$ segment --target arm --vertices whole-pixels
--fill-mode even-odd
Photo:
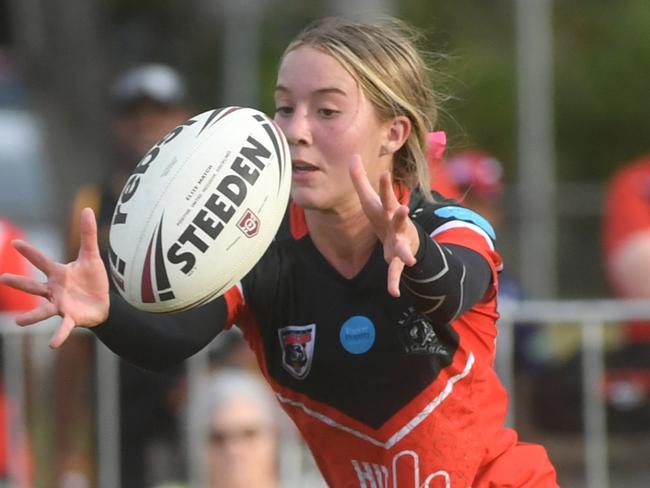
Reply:
[[[225,327],[227,320],[227,307],[225,297],[220,297],[198,308],[172,314],[154,314],[141,311],[131,306],[115,292],[111,292],[109,315],[106,322],[92,329],[98,338],[114,352],[135,365],[152,370],[159,370],[172,365],[196,353],[208,344]]]
[[[400,283],[413,298],[419,311],[427,315],[436,323],[448,323],[480,300],[486,292],[491,279],[490,266],[480,254],[460,245],[440,244],[427,235],[423,228],[410,218],[408,207],[400,204],[395,195],[389,172],[380,177],[379,194],[375,191],[368,180],[360,159],[357,155],[350,165],[350,174],[364,210],[384,248],[384,256],[388,264],[388,292],[395,297],[400,296]]]
[[[116,352],[131,361],[146,367],[159,368],[180,360],[199,350],[226,325],[226,308],[225,298],[215,300],[208,306],[174,315],[149,314],[133,308],[115,293],[110,293],[106,269],[100,255],[97,240],[97,226],[92,210],[86,207],[81,216],[81,243],[78,258],[67,264],[55,262],[26,242],[13,241],[15,248],[46,275],[46,282],[19,275],[11,274],[0,275],[0,283],[42,298],[38,307],[21,314],[15,319],[19,326],[31,325],[56,315],[64,317],[49,344],[56,349],[64,342],[75,327],[97,328],[97,336]]]
[[[491,281],[491,271],[489,265],[481,255],[470,249],[459,245],[445,244],[438,244],[434,239],[430,238],[420,225],[413,223],[418,233],[419,245],[415,255],[416,265],[406,266],[403,271],[401,282],[407,294],[411,296],[419,312],[428,316],[434,323],[443,324],[448,323],[476,304],[484,295]]]
[[[619,295],[626,298],[650,298],[650,257],[650,229],[635,233],[619,243],[609,252],[606,261],[606,267],[611,280]]]
[[[41,253],[38,249],[22,241],[13,241],[16,249],[48,277],[45,283],[21,275],[7,274],[0,275],[0,283],[43,298],[39,306],[18,316],[16,321],[20,325],[30,325],[56,315],[62,316],[63,320],[50,342],[51,347],[59,347],[67,338],[75,326],[93,328],[96,334],[109,348],[129,361],[146,368],[159,369],[184,359],[202,348],[227,324],[227,308],[225,298],[219,298],[200,308],[171,315],[152,314],[137,310],[115,293],[109,291],[107,273],[98,248],[96,222],[92,211],[86,207],[81,216],[81,243],[78,258],[67,264],[57,263]]]

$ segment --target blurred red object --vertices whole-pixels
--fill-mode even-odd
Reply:
[[[503,192],[503,184],[502,180],[503,172],[502,165],[497,159],[482,151],[476,150],[469,150],[454,154],[447,159],[445,163],[446,168],[451,180],[462,195],[471,194],[472,198],[479,199],[490,200],[499,198]]]
[[[438,193],[445,198],[458,199],[461,195],[461,193],[453,182],[443,159],[446,148],[447,139],[445,131],[437,131],[428,133],[427,142],[427,155],[431,177],[431,190]]]

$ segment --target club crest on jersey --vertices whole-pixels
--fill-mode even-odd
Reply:
[[[407,354],[425,354],[448,355],[449,351],[436,334],[432,325],[428,318],[418,313],[413,307],[409,307],[408,311],[403,314],[403,318],[398,321],[398,332],[401,341]]]
[[[303,379],[308,375],[312,362],[314,349],[316,330],[316,324],[311,324],[304,326],[288,326],[278,330],[279,339],[282,350],[282,366],[293,376],[298,379]]]

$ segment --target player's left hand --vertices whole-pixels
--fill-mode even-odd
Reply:
[[[400,296],[399,284],[402,271],[405,265],[410,266],[414,265],[416,261],[415,257],[419,244],[418,232],[410,218],[408,207],[399,203],[395,195],[391,176],[388,171],[381,175],[378,194],[369,181],[360,156],[355,154],[350,166],[350,173],[353,184],[359,196],[362,207],[374,230],[384,247],[384,257],[389,266],[388,271],[388,291],[391,295],[396,297]]]

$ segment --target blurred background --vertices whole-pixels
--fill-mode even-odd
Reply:
[[[12,219],[30,239],[58,259],[68,255],[72,213],[82,187],[103,184],[116,171],[116,120],[125,113],[127,101],[116,90],[116,82],[124,72],[149,62],[170,65],[182,81],[176,104],[191,114],[221,106],[248,105],[272,113],[272,93],[279,57],[289,40],[309,21],[324,15],[396,15],[422,30],[421,48],[432,57],[432,84],[441,98],[441,112],[437,129],[447,133],[446,154],[440,158],[462,199],[480,193],[481,177],[469,183],[454,179],[453,157],[474,150],[495,161],[498,192],[498,242],[510,277],[516,285],[515,299],[546,300],[546,309],[611,297],[644,298],[617,293],[609,280],[603,243],[608,186],[617,169],[650,152],[650,7],[647,0],[489,0],[311,0],[0,0],[0,216]],[[650,487],[650,380],[649,349],[642,349],[632,367],[621,361],[620,347],[625,343],[623,305],[612,303],[601,319],[615,326],[598,328],[598,361],[590,364],[581,342],[586,337],[578,311],[601,308],[569,308],[566,316],[523,313],[505,314],[504,327],[515,324],[509,356],[502,362],[514,400],[511,420],[528,440],[545,443],[559,471],[562,487]],[[120,464],[100,450],[102,427],[95,398],[96,388],[67,378],[87,353],[59,351],[70,356],[71,367],[46,348],[47,338],[20,338],[19,349],[25,353],[13,361],[26,376],[16,391],[27,406],[24,410],[32,465],[26,486],[113,486],[100,461]],[[60,403],[53,385],[64,384],[76,391],[78,418],[89,417],[74,433],[56,433],[57,416],[47,407]],[[142,486],[161,486],[163,482],[201,478],[200,468],[183,461],[171,475],[149,476]],[[81,438],[80,460],[54,461],[58,443],[70,437]],[[319,486],[308,457],[299,457],[301,474],[283,486]],[[637,382],[622,382],[615,398],[605,395],[614,369],[630,367]],[[196,372],[213,371],[230,354],[215,346]],[[587,426],[602,430],[596,448],[584,447]],[[192,436],[181,428],[173,439],[185,455]],[[192,399],[192,383],[182,371],[180,396]],[[603,407],[590,412],[585,409],[590,390]],[[156,449],[146,462],[154,466],[167,458]],[[17,345],[7,332],[4,349]],[[584,384],[596,368],[595,386]],[[254,370],[244,358],[233,362]],[[149,95],[158,106],[169,102]],[[20,486],[7,475],[7,486]]]

